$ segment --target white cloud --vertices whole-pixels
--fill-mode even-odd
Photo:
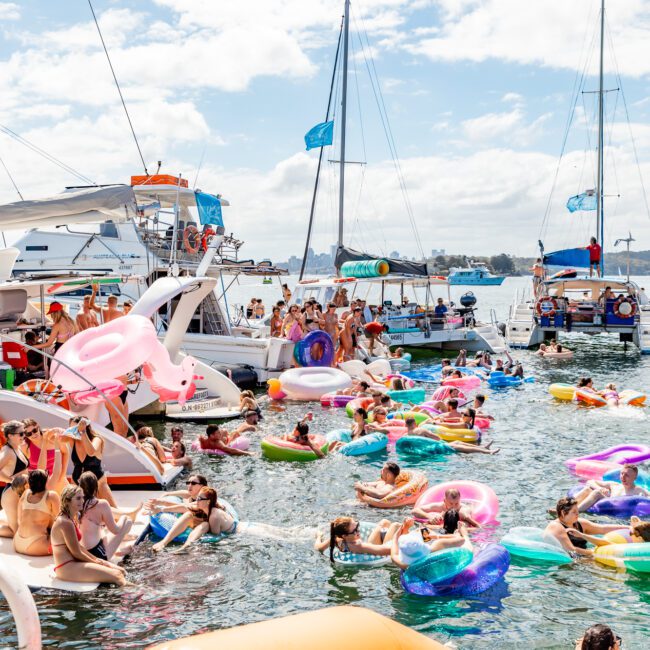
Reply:
[[[523,5],[520,0],[485,0],[481,2],[469,0],[437,0],[442,11],[442,23],[437,34],[414,41],[408,47],[409,51],[426,56],[434,60],[482,62],[491,59],[520,64],[534,64],[563,69],[575,69],[583,66],[585,39],[588,44],[597,28],[597,2],[568,2],[564,0],[530,0]],[[650,58],[639,54],[647,50],[647,35],[650,24],[650,3],[646,0],[627,0],[619,3],[609,2],[606,8],[606,15],[621,73],[635,77],[650,73]],[[606,55],[607,72],[613,72],[613,61]],[[595,69],[596,57],[592,57],[591,72]]]
[[[526,122],[526,116],[522,108],[518,106],[511,111],[496,113],[492,112],[476,118],[472,118],[461,122],[462,131],[470,144],[477,145],[502,141],[511,146],[519,147],[532,145],[542,134],[544,124],[551,117],[550,113],[543,114],[531,122]]]
[[[0,20],[18,20],[20,17],[20,9],[17,4],[13,3],[0,2]]]
[[[521,94],[514,92],[509,92],[502,95],[501,101],[505,103],[511,103],[517,105],[521,105],[525,103],[524,98]]]

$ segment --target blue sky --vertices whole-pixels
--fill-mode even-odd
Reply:
[[[348,157],[368,164],[348,168],[346,242],[381,254],[396,249],[413,256],[419,253],[397,182],[354,26],[366,28],[423,249],[444,248],[453,253],[488,254],[502,252],[533,255],[541,231],[548,249],[579,244],[593,231],[593,214],[570,215],[563,207],[567,197],[593,186],[593,155],[584,156],[595,96],[580,94],[546,229],[540,231],[555,172],[577,73],[591,54],[590,73],[595,72],[595,51],[589,47],[596,30],[598,0],[533,0],[523,3],[512,0],[368,0],[353,3]],[[246,256],[283,259],[302,250],[317,152],[304,153],[303,134],[323,117],[343,3],[338,0],[140,0],[93,0],[150,169],[162,158],[164,170],[194,179],[200,158],[204,159],[197,186],[227,196],[233,205],[225,213],[227,228],[246,240]],[[141,167],[85,0],[50,2],[30,0],[18,3],[0,2],[0,122],[98,182],[124,182]],[[629,0],[611,5],[607,15],[644,180],[650,186],[650,48],[647,43],[650,1]],[[620,95],[608,94],[607,194],[607,236],[611,240],[632,230],[639,249],[650,248],[650,227]],[[50,195],[77,181],[0,133],[0,154],[26,198]],[[326,251],[335,236],[337,171],[326,163],[318,204],[314,248]],[[17,199],[10,182],[0,169],[0,201]],[[617,87],[609,43],[607,49],[608,87]],[[595,89],[596,78],[588,75],[584,88]],[[335,150],[326,152],[328,159],[339,158]]]

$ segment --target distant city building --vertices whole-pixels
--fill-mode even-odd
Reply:
[[[438,256],[443,256],[447,253],[445,253],[445,249],[432,249],[431,252],[431,257],[434,258]]]
[[[334,262],[336,251],[336,245],[330,247],[330,253],[316,253],[311,247],[308,249],[306,269],[309,273],[330,274],[334,271]],[[302,263],[302,258],[293,255],[285,262],[276,263],[278,267],[287,269],[290,274],[299,274]]]

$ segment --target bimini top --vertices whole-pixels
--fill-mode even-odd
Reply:
[[[0,230],[49,227],[82,223],[91,223],[107,221],[124,222],[136,216],[136,199],[132,188],[125,185],[112,185],[77,188],[70,188],[61,194],[46,198],[0,205]]]
[[[606,287],[610,287],[613,292],[628,292],[635,293],[639,291],[639,287],[635,282],[626,280],[619,277],[601,277],[578,276],[571,278],[552,278],[544,281],[544,285],[549,288],[562,286],[566,291],[592,291],[596,289],[604,290]]]
[[[336,287],[345,286],[358,283],[376,283],[374,284],[385,283],[391,285],[405,285],[415,287],[425,287],[429,285],[445,286],[449,285],[446,277],[440,276],[414,276],[395,274],[391,274],[384,276],[380,276],[368,278],[340,278],[332,277],[320,279],[311,279],[300,281],[296,287],[307,286],[332,286]]]

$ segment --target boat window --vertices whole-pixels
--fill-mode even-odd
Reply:
[[[26,247],[26,251],[45,251],[49,250],[49,249],[48,245],[27,245]]]
[[[109,295],[121,296],[120,286],[117,284],[101,284],[101,295],[98,295],[97,302],[101,302]],[[92,287],[89,286],[76,289],[66,292],[57,292],[55,296],[66,297],[82,297],[86,295],[91,295],[92,291]]]
[[[99,227],[99,235],[103,237],[110,238],[118,238],[118,233],[117,228],[115,223],[111,221],[106,221],[108,222],[101,223]]]

